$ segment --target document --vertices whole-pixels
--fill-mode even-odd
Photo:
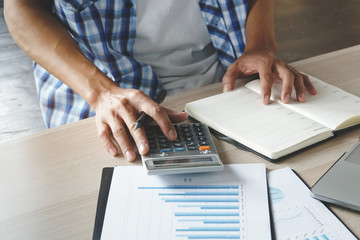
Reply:
[[[232,91],[202,99],[186,104],[185,110],[189,115],[197,120],[206,124],[211,128],[223,134],[249,149],[259,154],[263,157],[269,160],[276,160],[294,152],[329,138],[333,137],[335,132],[355,125],[360,124],[360,98],[313,77],[310,77],[311,81],[319,93],[315,95],[306,94],[307,101],[303,103],[296,102],[295,89],[289,104],[283,104],[280,100],[281,86],[281,82],[275,82],[272,89],[271,104],[267,105],[262,104],[260,98],[260,80],[255,80],[250,82],[244,86]]]
[[[101,239],[144,240],[164,239],[168,240],[213,239],[271,240],[271,232],[266,173],[265,164],[235,164],[226,166],[223,172],[152,176],[146,175],[142,166],[136,167],[115,167],[109,193],[102,231]]]
[[[271,205],[272,221],[275,232],[276,240],[351,240],[357,239],[342,223],[323,203],[311,197],[309,189],[290,168],[282,168],[284,169],[275,170],[268,173],[269,192]]]

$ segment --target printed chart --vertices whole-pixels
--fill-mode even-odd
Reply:
[[[146,191],[141,195],[151,194],[157,196],[160,203],[166,207],[172,208],[172,213],[174,217],[175,235],[177,239],[245,239],[246,232],[245,225],[246,227],[245,218],[246,214],[245,209],[244,185],[190,185],[171,185],[163,187],[138,187],[138,191]]]
[[[356,239],[346,228],[320,201],[313,199],[310,195],[310,191],[306,186],[289,167],[284,169],[276,170],[269,173],[269,190],[272,214],[273,225],[275,230],[276,240],[341,240],[345,239],[349,240]]]
[[[146,176],[143,168],[115,167],[109,195],[102,234],[102,239],[123,239],[127,240],[166,239],[182,240],[199,239],[238,239],[242,240],[251,239],[271,239],[269,207],[268,202],[265,165],[261,164],[244,164],[246,165],[226,166],[223,172],[158,176]]]

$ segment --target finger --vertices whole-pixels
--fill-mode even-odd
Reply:
[[[134,112],[130,107],[126,107],[126,109],[122,109],[121,113],[122,112],[126,112],[122,115],[125,123],[128,129],[130,134],[134,140],[140,154],[143,155],[147,154],[149,150],[149,146],[148,142],[144,128],[136,128],[136,121],[137,117]]]
[[[171,121],[172,122],[179,123],[184,121],[188,119],[188,114],[185,112],[178,112],[170,109],[164,108],[168,116]]]
[[[137,99],[138,109],[143,111],[146,113],[155,120],[161,129],[164,134],[169,140],[173,140],[177,139],[177,133],[164,108],[163,108],[158,104],[145,94],[140,94]],[[124,104],[125,108],[128,104]]]
[[[315,95],[317,94],[317,91],[313,85],[309,77],[310,76],[304,75],[306,74],[301,74],[303,77],[304,81],[304,85],[306,89],[307,89],[310,94]]]
[[[238,76],[238,71],[236,62],[233,62],[228,68],[222,80],[223,88],[223,92],[226,92],[231,90],[234,88],[235,82]]]
[[[111,129],[114,138],[117,142],[125,158],[129,161],[134,161],[136,157],[136,155],[132,146],[132,144],[130,140],[124,123],[122,119],[118,117],[117,118],[113,118],[109,125]]]
[[[284,103],[289,103],[294,83],[294,80],[295,76],[285,64],[276,64],[276,69],[282,82],[282,89],[281,98]]]
[[[261,86],[261,99],[263,103],[263,104],[267,105],[270,103],[271,89],[273,82],[274,81],[272,72],[270,67],[265,67],[259,70],[259,74]]]
[[[296,69],[291,66],[288,66],[288,67],[292,72],[294,75],[294,87],[296,92],[297,100],[300,102],[304,102],[306,101],[305,96],[305,89],[303,77]]]
[[[177,134],[172,122],[170,120],[164,108],[163,108],[159,105],[155,103],[154,104],[156,105],[152,107],[152,108],[148,110],[148,115],[152,117],[157,123],[161,129],[164,134],[168,139],[173,141],[173,140],[177,139]]]
[[[102,144],[106,150],[107,150],[110,155],[115,156],[118,154],[118,150],[117,148],[111,139],[111,131],[109,126],[103,122],[101,120],[100,122],[96,121],[96,123],[98,131],[98,135]]]

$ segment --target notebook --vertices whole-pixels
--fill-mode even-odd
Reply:
[[[144,169],[140,166],[118,166],[114,168],[109,192],[106,205],[105,215],[97,214],[97,220],[103,219],[100,224],[95,224],[94,239],[100,236],[102,240],[111,239],[135,240],[154,239],[174,239],[178,240],[199,239],[233,239],[250,240],[254,239],[271,240],[271,228],[265,164],[233,164],[226,165],[224,171],[220,172],[150,176],[145,174]]]
[[[358,185],[360,181],[360,141],[354,145],[352,149],[342,155],[338,160],[318,181],[311,189],[313,197],[320,200],[335,204],[355,210],[360,211],[360,189]]]
[[[263,105],[260,99],[260,80],[254,80],[241,87],[229,92],[223,93],[195,101],[186,104],[185,110],[192,118],[205,123],[211,128],[230,138],[242,146],[255,152],[268,160],[278,160],[288,155],[334,136],[337,131],[347,129],[360,123],[360,98],[334,86],[328,84],[314,77],[309,78],[317,90],[317,95],[306,94],[306,103],[297,103],[294,91],[289,104],[283,104],[280,99],[281,87],[281,82],[275,82],[272,89],[271,104]]]

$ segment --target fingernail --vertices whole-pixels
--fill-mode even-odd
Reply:
[[[299,96],[299,100],[303,102],[305,101],[305,94],[303,93],[302,92]]]
[[[128,161],[132,161],[134,156],[134,154],[130,151],[126,151],[125,154],[125,156]]]
[[[288,94],[287,93],[284,97],[284,101],[285,103],[289,102],[290,98],[290,95]]]
[[[270,102],[270,96],[269,95],[265,95],[263,100],[264,104],[269,104]]]
[[[143,144],[140,144],[139,148],[139,152],[140,154],[144,154],[146,149],[146,145],[142,143]]]
[[[116,156],[116,152],[113,148],[109,148],[108,151],[110,155],[115,156]]]
[[[177,136],[176,135],[174,131],[175,130],[170,130],[169,133],[170,138],[172,139],[176,139]]]
[[[225,84],[223,87],[223,92],[226,92],[230,90],[230,84]]]

